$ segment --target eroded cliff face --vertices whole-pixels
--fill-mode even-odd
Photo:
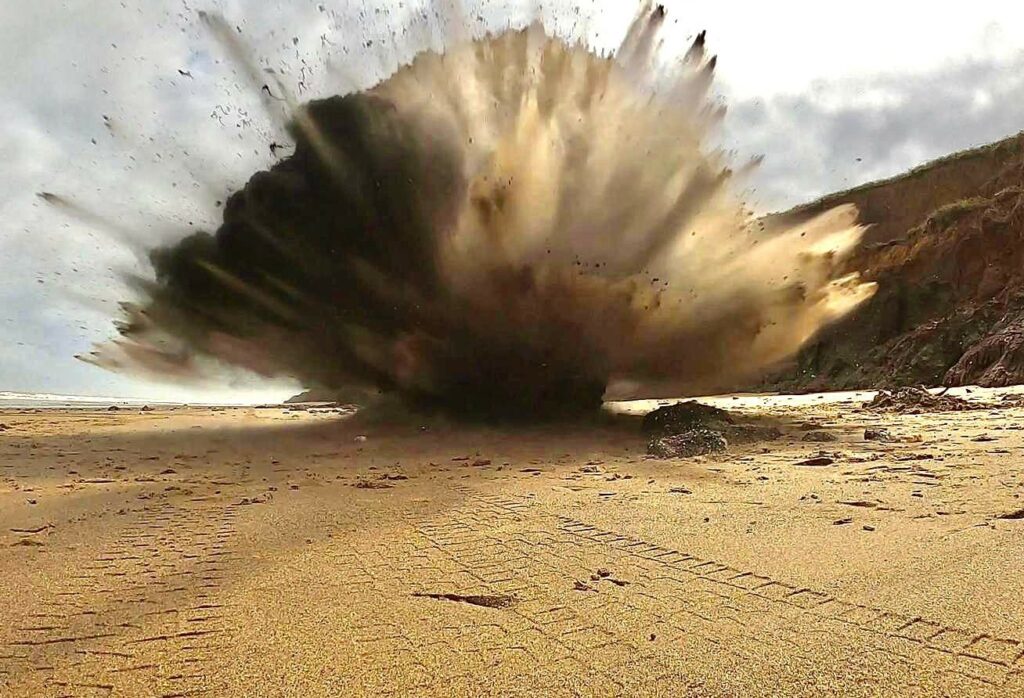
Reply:
[[[948,204],[977,196],[1007,164],[1019,156],[1021,138],[1019,134],[984,146],[952,154],[921,165],[907,172],[888,179],[872,182],[847,190],[830,194],[821,198],[767,218],[789,220],[812,216],[840,205],[853,204],[858,208],[860,223],[871,226],[865,237],[866,243],[877,243],[903,239],[909,231],[919,225],[938,209]]]
[[[791,390],[883,387],[908,384],[1000,386],[1024,382],[1024,138],[1022,134],[984,148],[946,158],[889,181],[830,196],[784,215],[810,214],[816,207],[848,202],[856,203],[876,229],[849,265],[880,286],[876,295],[848,318],[822,332],[821,336],[759,388]],[[895,227],[913,222],[901,235]]]

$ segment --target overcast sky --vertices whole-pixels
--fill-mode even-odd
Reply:
[[[274,3],[263,0],[73,0],[0,3],[0,124],[0,390],[181,399],[274,398],[294,392],[295,385],[265,385],[241,378],[202,389],[156,384],[108,373],[72,358],[110,336],[119,301],[129,297],[118,275],[123,271],[145,272],[139,250],[155,241],[176,239],[197,227],[216,228],[216,202],[273,159],[267,147],[277,128],[198,19],[200,9],[222,13],[236,27],[264,66],[276,68],[303,99],[368,86],[422,48],[439,45],[433,23],[417,21],[423,0],[315,0]],[[995,140],[1024,129],[1024,3],[994,0],[930,4],[869,0],[848,4],[778,0],[773,2],[668,0],[667,49],[685,46],[697,30],[708,29],[708,47],[719,55],[717,88],[730,106],[720,141],[743,156],[764,155],[766,160],[751,182],[753,203],[763,210],[781,209],[831,191],[893,174],[948,152]],[[543,3],[465,1],[463,11],[476,29],[496,29],[538,13],[556,33],[584,32],[593,44],[609,47],[618,43],[636,8],[629,0],[550,1]],[[58,212],[35,195],[42,190],[65,195],[114,222],[104,227]]]

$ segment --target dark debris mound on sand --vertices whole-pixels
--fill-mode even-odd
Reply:
[[[645,416],[642,425],[642,430],[649,437],[647,453],[658,458],[681,458],[725,451],[729,444],[744,444],[779,439],[783,433],[776,427],[771,425],[738,423],[733,415],[722,409],[694,401],[688,401],[658,408]]]
[[[648,453],[659,458],[680,458],[723,452],[728,448],[728,443],[721,432],[703,428],[696,428],[674,435],[652,438],[648,446]]]
[[[701,428],[720,431],[725,427],[735,423],[734,418],[726,411],[719,408],[693,401],[688,401],[658,408],[648,414],[643,418],[642,427],[644,434],[655,438],[682,433],[694,429]]]
[[[865,408],[874,411],[913,414],[929,412],[966,411],[985,407],[958,397],[942,394],[936,395],[921,387],[903,387],[891,391],[882,390],[870,401],[864,404]]]

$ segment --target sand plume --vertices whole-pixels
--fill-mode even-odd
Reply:
[[[371,90],[294,105],[289,127],[295,152],[230,196],[218,231],[198,233],[151,254],[156,280],[138,282],[145,300],[127,307],[120,340],[97,350],[88,360],[116,369],[142,368],[184,374],[201,369],[209,357],[271,376],[290,376],[316,386],[372,385],[462,412],[540,416],[592,408],[605,396],[709,392],[750,378],[793,353],[823,326],[848,312],[873,292],[873,286],[837,272],[862,235],[853,208],[838,208],[791,228],[767,229],[750,216],[739,197],[732,164],[707,141],[724,108],[708,95],[716,61],[707,55],[702,33],[682,58],[665,70],[656,53],[664,9],[644,6],[618,51],[606,56],[550,36],[538,25],[452,46],[443,53],[424,52]]]

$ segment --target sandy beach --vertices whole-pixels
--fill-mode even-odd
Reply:
[[[1024,462],[1024,408],[1002,406],[934,414],[886,414],[862,410],[860,396],[726,399],[722,404],[782,428],[783,439],[730,448],[726,454],[682,460],[650,460],[637,421],[623,418],[592,426],[506,429],[409,422],[387,425],[323,407],[0,411],[0,694],[7,696],[819,696],[1024,695]],[[827,430],[839,440],[817,443],[803,440],[809,429]],[[892,441],[865,441],[866,428],[889,430]],[[996,404],[999,391],[975,391],[970,397]]]

